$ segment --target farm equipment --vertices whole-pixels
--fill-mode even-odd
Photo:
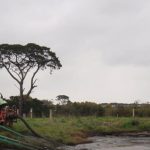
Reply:
[[[38,146],[36,146],[27,141],[25,141],[26,137],[26,136],[16,131],[11,128],[10,127],[14,124],[12,123],[17,122],[17,119],[20,119],[24,124],[31,132],[35,137],[39,138],[44,139],[44,138],[34,131],[30,126],[22,117],[17,114],[17,108],[14,106],[10,107],[8,106],[6,101],[4,100],[2,96],[1,95],[0,102],[0,130],[3,130],[12,134],[13,136],[14,134],[17,138],[17,139],[12,138],[5,136],[4,136],[0,134],[0,142],[6,144],[18,147],[18,148],[22,148],[28,150],[43,150],[47,149],[46,147],[42,148]],[[47,140],[46,138],[45,140]]]
[[[30,126],[22,117],[18,115],[17,110],[18,109],[14,106],[10,107],[8,106],[6,101],[5,101],[2,96],[1,94],[0,103],[0,127],[1,125],[11,127],[15,121],[16,123],[18,118],[20,120],[21,120],[27,128],[31,131],[33,135],[37,137],[42,137],[34,131]]]
[[[4,99],[0,98],[0,125],[11,126],[14,124],[12,123],[17,121],[17,110],[15,106],[11,107],[7,106],[7,103]]]

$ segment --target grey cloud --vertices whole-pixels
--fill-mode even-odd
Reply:
[[[0,0],[0,21],[1,25],[0,30],[0,43],[20,43],[25,44],[29,42],[33,42],[51,47],[61,59],[63,67],[60,71],[55,72],[51,77],[42,72],[38,74],[39,82],[39,88],[34,91],[33,96],[42,98],[54,97],[61,93],[67,94],[74,99],[102,99],[106,100],[115,99],[120,99],[123,97],[128,100],[131,98],[149,98],[150,96],[148,91],[144,91],[145,88],[149,89],[148,80],[150,60],[150,46],[149,42],[150,36],[150,23],[149,19],[150,15],[150,2],[147,0],[121,0],[75,0],[43,0]],[[7,94],[17,93],[17,90],[12,87],[5,90],[0,86],[0,91],[3,90]],[[0,78],[4,78],[6,73],[1,73]],[[7,79],[7,83],[13,82],[7,78]],[[2,79],[0,81],[0,85],[4,84],[3,83]]]

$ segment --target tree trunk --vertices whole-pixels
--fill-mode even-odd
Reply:
[[[23,92],[23,85],[24,84],[20,83],[20,93],[19,106],[19,115],[22,116],[23,116],[23,99],[24,101]]]

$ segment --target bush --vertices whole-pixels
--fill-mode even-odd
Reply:
[[[125,128],[130,128],[139,126],[140,123],[139,120],[133,119],[131,120],[130,120],[124,123],[123,126]]]

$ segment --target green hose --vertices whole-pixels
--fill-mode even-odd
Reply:
[[[0,125],[0,129],[2,129],[6,131],[10,132],[20,137],[24,137],[24,135],[20,134],[20,133],[13,130],[4,126]]]
[[[43,137],[33,130],[27,122],[20,116],[18,116],[18,119],[20,119],[31,132],[34,136],[41,138],[43,138]]]
[[[24,148],[30,150],[37,150],[41,148],[34,146],[33,146],[26,143],[24,143],[20,141],[10,138],[0,135],[0,142],[1,142],[12,145],[16,146],[20,148]]]
[[[26,139],[26,136],[21,134],[20,133],[13,130],[7,127],[0,125],[0,129],[3,130],[7,131],[19,137],[19,138],[20,140],[19,140],[17,140],[10,138],[0,135],[0,142],[1,142],[12,145],[16,146],[20,148],[24,148],[30,150],[37,150],[42,149],[41,147],[37,147],[32,145],[30,145],[21,141],[19,141],[22,140],[20,138],[22,138],[23,141],[25,137]],[[50,140],[43,137],[34,131],[29,125],[22,117],[18,117],[18,119],[20,119],[25,125],[33,134],[34,136],[45,139],[47,141],[48,141]],[[53,144],[57,144],[52,140],[51,142],[53,142]]]
[[[9,138],[5,136],[0,135],[0,141],[4,143],[16,146],[20,148],[25,148],[29,150],[34,150],[41,149],[41,148],[31,145],[28,144],[11,138]],[[20,137],[25,137],[25,136],[11,129],[4,126],[0,125],[0,129],[2,129],[6,131],[10,132]]]

